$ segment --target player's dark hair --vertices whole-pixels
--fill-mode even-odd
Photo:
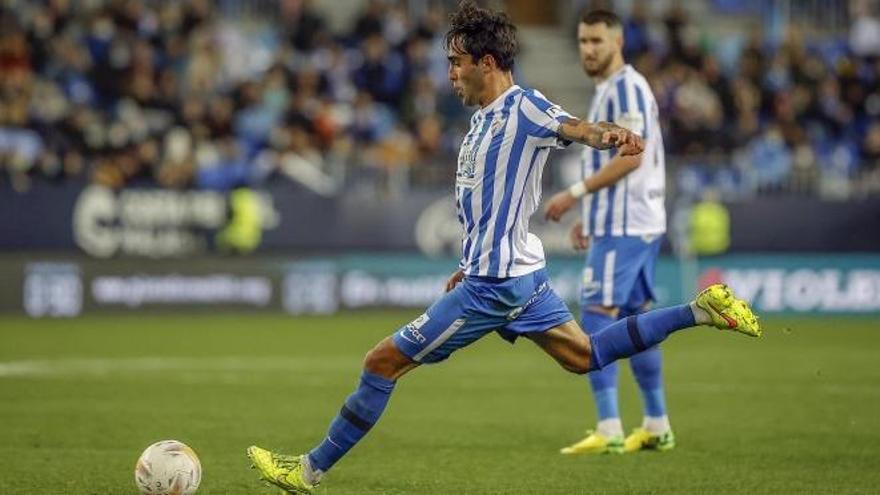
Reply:
[[[472,56],[475,62],[487,55],[491,55],[500,69],[506,71],[511,70],[518,50],[518,43],[516,37],[516,28],[505,13],[481,8],[476,5],[470,0],[464,0],[459,5],[458,10],[450,15],[450,30],[445,34],[444,46],[447,50],[451,47]]]
[[[581,16],[580,22],[584,24],[591,25],[603,23],[609,28],[620,27],[622,26],[622,21],[616,14],[610,11],[601,9],[591,10],[585,11]]]

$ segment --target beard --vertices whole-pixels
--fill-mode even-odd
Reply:
[[[613,59],[613,54],[609,54],[604,60],[600,60],[594,68],[589,68],[584,62],[583,66],[584,70],[588,76],[592,78],[604,74],[607,69],[610,65]]]

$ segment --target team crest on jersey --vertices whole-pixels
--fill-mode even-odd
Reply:
[[[506,122],[506,118],[501,116],[496,116],[493,121],[490,127],[491,132],[494,137],[497,133],[503,130],[505,122]]]
[[[598,293],[601,289],[601,282],[594,279],[593,269],[590,267],[586,267],[583,272],[582,289],[582,295],[584,298],[588,298]]]
[[[456,186],[470,188],[474,187],[476,180],[476,162],[478,147],[473,143],[466,142],[462,146],[459,156],[458,165],[458,169],[456,173]]]

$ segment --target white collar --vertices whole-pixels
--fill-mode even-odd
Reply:
[[[479,108],[477,111],[484,115],[497,109],[510,94],[517,90],[522,89],[516,84],[514,84],[506,90],[490,103],[484,107]]]
[[[613,73],[601,83],[597,84],[597,88],[603,88],[609,84],[614,81],[624,72],[631,67],[629,64],[624,64],[622,67]]]

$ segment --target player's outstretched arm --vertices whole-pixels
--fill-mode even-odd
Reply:
[[[631,155],[638,155],[644,151],[644,142],[640,136],[624,128],[609,122],[590,123],[574,118],[570,118],[559,126],[558,131],[559,136],[566,140],[578,142],[597,149],[603,149],[618,148],[620,155],[626,156]]]

